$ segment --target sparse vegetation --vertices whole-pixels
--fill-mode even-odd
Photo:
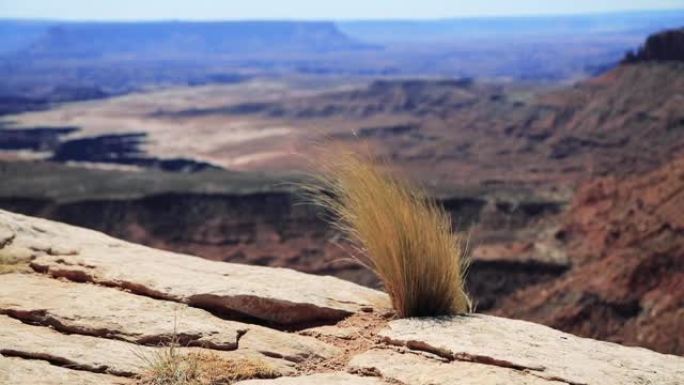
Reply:
[[[391,298],[393,306],[400,317],[449,315],[470,312],[471,302],[464,289],[465,249],[463,239],[452,231],[450,217],[438,204],[419,189],[391,175],[369,157],[346,149],[336,149],[329,153],[321,168],[320,184],[305,188],[313,194],[313,199],[332,212],[334,225],[347,234],[359,249],[358,258],[378,275]]]
[[[278,377],[280,373],[258,358],[241,358],[228,360],[215,353],[182,352],[175,337],[168,346],[151,356],[139,354],[146,368],[145,373],[139,378],[138,385],[228,385],[240,380],[253,379],[273,378]]]
[[[10,252],[10,249],[0,249],[0,274],[3,274],[19,272],[26,272],[31,271],[29,266],[30,256],[16,255]]]

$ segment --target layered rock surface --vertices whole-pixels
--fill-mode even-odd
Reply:
[[[322,278],[285,269],[274,269],[209,261],[189,256],[160,251],[120,241],[100,233],[63,225],[57,225],[53,222],[0,213],[0,224],[4,228],[1,233],[15,247],[35,252],[32,267],[55,277],[62,277],[76,281],[87,281],[128,290],[137,294],[184,303],[233,317],[246,317],[279,324],[336,321],[364,308],[382,306],[386,301],[386,295],[331,277]],[[313,290],[301,290],[301,288],[316,288]]]
[[[246,359],[259,361],[280,376],[275,379],[253,379],[240,382],[245,385],[354,384],[550,384],[678,384],[684,382],[684,358],[577,337],[541,325],[490,316],[475,315],[438,319],[391,320],[384,294],[334,279],[310,276],[288,270],[214,262],[125,243],[102,234],[52,222],[0,211],[0,261],[25,261],[32,268],[0,275],[0,384],[135,384],[148,369],[146,360],[168,350],[169,339],[179,342],[179,354],[211,354],[227,362]]]
[[[406,346],[411,349],[432,353],[449,361],[462,361],[479,363],[511,369],[550,381],[559,381],[571,384],[632,384],[645,383],[674,385],[684,379],[684,361],[681,357],[662,355],[640,348],[629,348],[614,344],[573,336],[548,327],[528,322],[481,315],[468,316],[442,319],[398,320],[390,322],[389,327],[380,333],[390,344]],[[512,383],[520,382],[511,378]]]
[[[5,384],[57,385],[126,385],[132,383],[126,379],[109,375],[66,369],[61,367],[52,365],[46,361],[36,360],[25,360],[17,358],[7,357],[0,355],[0,383]]]

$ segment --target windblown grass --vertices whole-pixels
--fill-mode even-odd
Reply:
[[[395,177],[384,170],[369,157],[339,147],[329,152],[321,167],[320,184],[306,187],[316,201],[332,213],[333,224],[349,237],[358,248],[357,258],[375,272],[382,282],[391,299],[393,306],[400,317],[449,315],[470,312],[471,302],[464,289],[465,251],[463,239],[452,231],[450,217],[433,199],[429,199],[423,191]]]

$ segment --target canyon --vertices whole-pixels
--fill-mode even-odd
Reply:
[[[329,228],[319,209],[308,204],[296,188],[315,168],[317,144],[323,141],[370,148],[386,166],[424,187],[452,215],[454,228],[468,235],[472,253],[467,285],[480,312],[542,323],[576,335],[645,347],[663,353],[683,355],[684,344],[678,333],[684,326],[682,229],[684,124],[684,62],[644,54],[642,60],[628,60],[611,70],[569,86],[479,81],[468,78],[446,79],[317,79],[278,77],[240,79],[237,83],[174,87],[60,104],[20,105],[1,117],[0,209],[91,228],[125,240],[165,250],[196,255],[212,261],[295,269],[307,273],[335,276],[379,290],[377,278],[350,258],[351,248],[339,234]],[[641,52],[656,52],[648,47],[676,39],[649,38]],[[81,270],[63,276],[72,280],[85,279]],[[402,371],[396,368],[377,369],[381,372]],[[440,357],[448,362],[459,353]],[[359,361],[383,359],[372,355]],[[49,269],[34,264],[32,271]]]

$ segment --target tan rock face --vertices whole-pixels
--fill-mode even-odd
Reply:
[[[7,274],[2,277],[2,294],[0,298],[0,312],[25,321],[52,326],[63,332],[118,339],[141,344],[155,344],[168,340],[175,334],[183,345],[208,347],[221,350],[233,350],[238,348],[238,338],[244,338],[239,347],[298,362],[309,356],[327,356],[336,353],[334,348],[312,338],[285,333],[255,325],[250,325],[232,321],[222,320],[203,310],[172,302],[157,300],[124,292],[117,289],[62,281],[43,276],[22,274]]]
[[[325,373],[310,375],[295,377],[284,377],[276,379],[264,380],[249,380],[236,383],[236,385],[324,385],[376,385],[387,384],[380,379],[373,377],[365,377],[355,376],[350,374],[337,372],[339,373]]]
[[[202,310],[167,301],[161,301],[124,292],[116,289],[97,286],[90,284],[80,284],[62,281],[43,276],[22,274],[7,274],[2,277],[3,295],[0,299],[0,312],[25,321],[51,325],[64,332],[75,333],[126,340],[132,342],[154,344],[170,338],[175,333],[190,344],[210,346],[217,349],[230,350],[236,349],[239,336],[247,331],[249,325],[228,321],[223,321]]]
[[[459,361],[449,362],[441,361],[435,358],[428,358],[412,353],[401,354],[390,350],[371,350],[353,358],[349,365],[354,370],[379,374],[384,378],[406,384],[459,385],[488,385],[505,384],[528,385],[561,385],[567,383],[539,378],[532,373],[490,365]]]
[[[0,384],[5,384],[20,385],[20,384],[41,385],[132,385],[131,381],[127,379],[103,374],[98,374],[85,371],[73,370],[52,365],[45,361],[35,360],[26,360],[18,358],[0,356]]]
[[[55,362],[65,367],[87,371],[107,373],[120,376],[130,377],[145,373],[147,360],[152,360],[160,354],[167,347],[143,346],[124,341],[73,334],[63,334],[51,328],[29,325],[5,316],[0,316],[0,354],[15,356],[30,359],[41,359],[51,362]],[[286,361],[265,356],[247,349],[234,351],[211,351],[207,349],[181,347],[177,349],[180,354],[194,353],[214,354],[225,360],[248,359],[259,360],[281,374],[288,374],[292,372],[292,364]]]
[[[127,342],[79,335],[68,335],[60,333],[50,328],[28,325],[6,316],[0,316],[0,354],[21,356],[26,358],[41,359],[56,362],[60,362],[65,366],[91,371],[102,372],[125,376],[131,376],[142,371],[143,362],[135,355],[138,353],[150,356],[154,348],[135,345]]]
[[[437,319],[409,319],[392,321],[380,334],[393,344],[406,346],[412,349],[431,352],[449,360],[470,361],[526,371],[542,378],[576,384],[616,385],[641,384],[677,385],[684,382],[684,358],[656,353],[642,348],[630,348],[611,343],[577,337],[538,324],[483,315]]]
[[[125,288],[134,292],[184,303],[225,314],[243,315],[280,324],[293,324],[323,321],[337,321],[363,308],[387,306],[387,298],[385,294],[332,277],[318,277],[289,270],[210,261],[190,256],[161,251],[120,241],[100,233],[53,222],[0,211],[0,221],[5,229],[3,234],[14,234],[13,243],[34,252],[37,257],[32,263],[35,268],[53,275],[79,281],[88,281]]]

